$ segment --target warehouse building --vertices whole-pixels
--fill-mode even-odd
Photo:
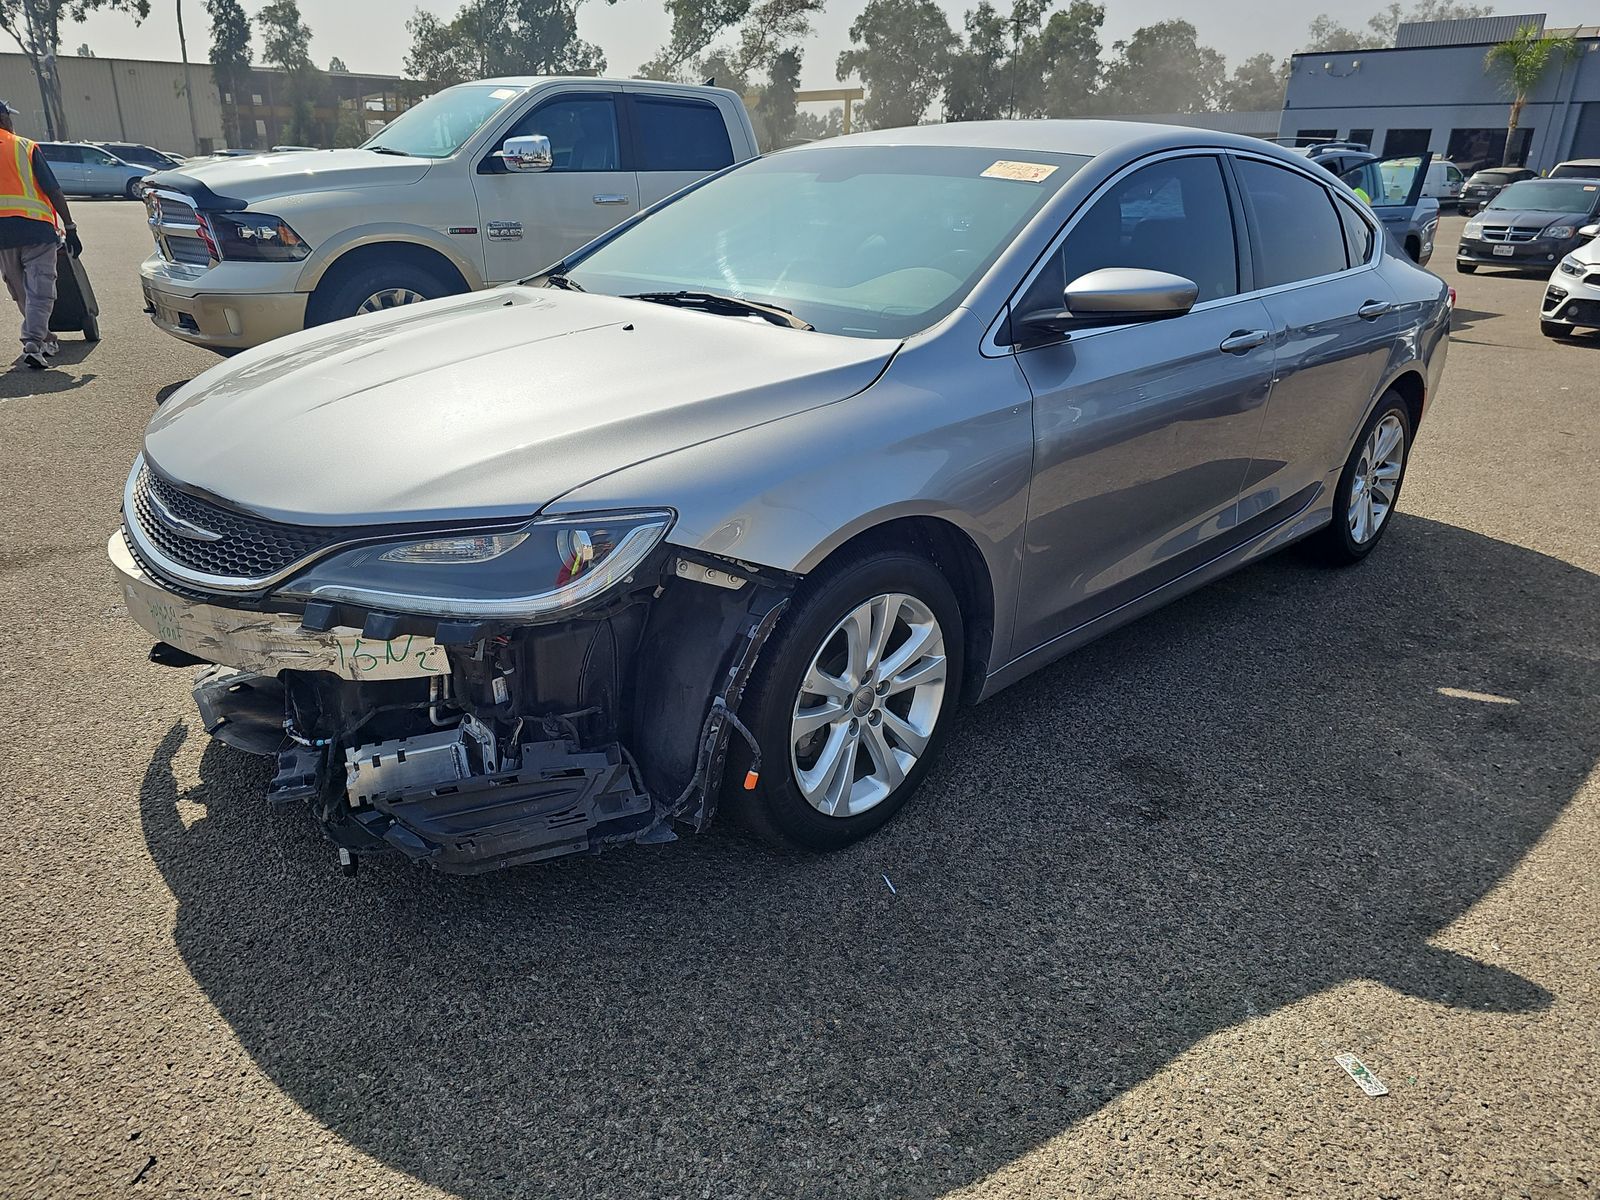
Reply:
[[[1485,72],[1484,54],[1528,22],[1544,28],[1544,15],[1529,15],[1401,24],[1394,48],[1351,52],[1294,54],[1279,134],[1286,137],[1345,138],[1366,144],[1387,157],[1433,151],[1468,171],[1502,162],[1511,98],[1500,76]],[[1542,172],[1568,158],[1600,157],[1600,27],[1544,31],[1575,36],[1578,52],[1570,58],[1557,56],[1524,109],[1511,148],[1511,161]]]
[[[240,146],[261,149],[293,140],[288,135],[294,117],[283,70],[258,66],[247,71],[239,94],[220,95],[207,62],[190,63],[188,75],[193,87],[195,129],[191,131],[184,95],[185,66],[174,62],[92,57],[60,56],[55,61],[67,122],[66,139],[90,141],[125,141],[149,145],[182,155],[209,153],[227,147],[225,108],[237,112]],[[397,76],[350,73],[327,73],[328,95],[313,113],[330,135],[342,126],[362,140],[413,103],[425,87]],[[18,110],[17,131],[38,141],[49,138],[38,82],[26,57],[18,53],[0,54],[0,96]]]

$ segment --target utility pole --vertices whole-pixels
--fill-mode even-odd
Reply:
[[[192,90],[192,82],[182,15],[183,0],[175,0],[178,33],[180,44],[180,51],[184,75],[184,91],[187,104],[189,122],[191,129],[192,152],[196,154],[200,153],[199,137]]]

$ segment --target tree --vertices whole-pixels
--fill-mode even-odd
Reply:
[[[1308,52],[1337,52],[1378,48],[1393,46],[1397,38],[1399,25],[1403,22],[1433,21],[1476,18],[1491,15],[1494,6],[1490,4],[1459,3],[1454,0],[1417,0],[1408,11],[1393,2],[1373,15],[1362,30],[1350,29],[1325,13],[1314,18],[1310,25],[1304,50]]]
[[[1282,109],[1288,73],[1288,61],[1276,60],[1272,54],[1263,52],[1255,55],[1236,67],[1232,77],[1224,86],[1221,98],[1221,106],[1226,109],[1244,112],[1260,112]]]
[[[74,54],[78,57],[95,57],[94,53],[87,42],[81,44]]]
[[[1037,39],[1037,69],[1031,77],[1038,79],[1034,102],[1024,107],[1023,115],[1061,118],[1080,115],[1091,110],[1101,84],[1103,69],[1099,31],[1104,23],[1105,7],[1090,0],[1074,0],[1068,9],[1052,15]]]
[[[1486,72],[1500,75],[1506,89],[1512,96],[1508,120],[1506,140],[1502,160],[1503,165],[1513,165],[1515,134],[1529,94],[1538,86],[1555,56],[1569,58],[1576,53],[1577,46],[1573,36],[1545,36],[1539,24],[1530,22],[1519,27],[1511,39],[1494,46],[1485,54],[1484,67]]]
[[[861,115],[868,128],[890,128],[918,124],[941,89],[956,39],[943,9],[932,0],[871,0],[849,28],[851,47],[840,53],[836,61],[836,77],[841,81],[858,75],[867,93]]]
[[[189,122],[191,129],[191,150],[196,153],[200,152],[199,136],[192,89],[192,80],[183,17],[183,0],[175,0],[177,30],[180,48],[180,56],[183,69],[183,77],[182,90],[185,98]]]
[[[1215,50],[1198,44],[1195,26],[1184,20],[1171,20],[1138,29],[1128,40],[1114,43],[1115,58],[1107,65],[1100,105],[1105,113],[1136,114],[1203,112],[1216,108],[1225,90],[1225,58]]]
[[[273,0],[257,13],[256,22],[262,36],[264,59],[284,71],[291,115],[287,136],[294,144],[322,144],[331,141],[330,131],[323,128],[316,115],[319,100],[326,99],[326,77],[315,65],[310,55],[311,30],[303,20],[296,0]]]
[[[223,102],[224,131],[228,144],[236,147],[243,144],[237,97],[243,89],[253,58],[250,24],[239,0],[207,0],[207,9],[211,19],[211,57],[213,78]]]
[[[833,106],[820,118],[811,113],[801,112],[796,115],[793,133],[793,138],[814,141],[840,136],[843,130],[843,106]],[[862,109],[858,106],[858,115]]]
[[[759,144],[769,150],[782,148],[793,140],[797,116],[797,96],[801,64],[800,53],[794,49],[786,49],[775,55],[768,84],[759,89],[750,113],[757,132]]]
[[[328,70],[331,73],[349,73],[349,69],[342,59],[336,56],[330,59]]]
[[[38,84],[46,122],[47,136],[51,139],[65,139],[70,135],[55,64],[60,42],[60,25],[64,16],[71,23],[81,22],[88,13],[101,10],[128,13],[137,25],[149,14],[149,0],[0,0],[0,29],[9,35],[25,56]]]
[[[407,76],[441,86],[500,74],[552,74],[600,72],[607,62],[599,48],[577,37],[576,13],[580,0],[470,0],[449,20],[418,9],[405,25],[413,41],[404,61]]]
[[[952,121],[993,119],[1006,116],[1014,101],[1012,86],[1015,70],[1007,70],[1008,60],[1014,59],[1010,26],[1021,21],[1007,21],[988,0],[982,0],[978,6],[964,15],[964,34],[959,49],[950,57],[944,92],[945,117]]]

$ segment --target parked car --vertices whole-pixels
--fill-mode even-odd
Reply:
[[[65,194],[88,196],[123,196],[129,199],[139,199],[141,192],[141,180],[150,173],[149,168],[129,163],[95,145],[84,143],[40,142],[39,146]]]
[[[1353,160],[1343,155],[1337,162],[1339,178],[1372,207],[1396,242],[1414,262],[1424,266],[1430,259],[1434,248],[1439,216],[1439,201],[1424,194],[1432,155],[1426,155],[1384,160],[1374,155],[1359,156]]]
[[[1544,272],[1550,269],[1585,240],[1579,229],[1593,222],[1600,213],[1600,180],[1570,179],[1533,179],[1516,182],[1499,193],[1485,209],[1466,223],[1457,250],[1457,271],[1470,274],[1484,264]]]
[[[754,131],[740,96],[726,89],[640,81],[518,77],[450,87],[404,113],[359,149],[288,153],[194,165],[155,176],[148,207],[157,250],[141,267],[148,312],[159,329],[190,342],[222,350],[248,348],[278,336],[356,314],[467,291],[529,275],[682,186],[758,153]]]
[[[1600,179],[1600,159],[1574,159],[1559,164],[1549,172],[1549,178],[1581,178]]]
[[[142,144],[123,142],[101,142],[93,144],[124,162],[150,171],[170,169],[182,165],[183,158]]]
[[[1581,329],[1600,329],[1600,224],[1590,224],[1577,231],[1580,237],[1589,239],[1564,257],[1552,273],[1541,305],[1540,322],[1541,330],[1547,337],[1564,338]]]
[[[342,321],[251,350],[196,377],[165,402],[147,429],[109,548],[131,615],[157,642],[157,662],[211,665],[196,691],[204,728],[236,746],[279,756],[273,798],[306,803],[347,857],[385,850],[449,871],[473,871],[703,828],[722,805],[774,841],[822,850],[863,838],[899,810],[923,778],[960,702],[982,700],[1086,641],[1301,538],[1331,563],[1360,562],[1392,526],[1410,448],[1446,362],[1449,288],[1396,252],[1371,210],[1325,171],[1254,138],[1123,122],[1022,121],[924,126],[833,139],[753,160],[681,192],[520,285]]]
[[[1474,172],[1467,178],[1462,195],[1462,210],[1471,213],[1482,209],[1503,189],[1513,183],[1538,177],[1537,172],[1521,167],[1491,167]]]

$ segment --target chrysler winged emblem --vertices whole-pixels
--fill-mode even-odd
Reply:
[[[157,520],[170,532],[176,536],[189,540],[210,543],[220,541],[224,535],[198,525],[173,513],[154,492],[146,492],[146,497]]]

